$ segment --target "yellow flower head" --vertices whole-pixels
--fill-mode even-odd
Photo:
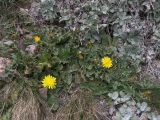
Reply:
[[[42,39],[38,36],[33,36],[34,41],[37,43],[39,43],[41,40]]]
[[[56,83],[56,78],[50,75],[47,75],[47,77],[46,75],[42,81],[42,86],[49,89],[53,89],[56,88],[57,82]]]
[[[110,68],[114,65],[112,65],[112,61],[111,58],[107,57],[103,57],[101,61],[102,62],[102,66],[105,68]]]

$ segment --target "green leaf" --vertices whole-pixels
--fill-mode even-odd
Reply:
[[[8,112],[7,113],[3,115],[0,119],[3,120],[11,120],[11,114],[12,113]]]
[[[48,100],[47,102],[49,106],[52,110],[57,110],[59,107],[59,102],[57,97],[53,95],[51,95]]]
[[[65,80],[68,85],[70,85],[72,82],[72,78],[73,80],[72,75],[72,74],[67,73],[70,74],[66,76],[66,80]]]
[[[98,96],[108,93],[108,86],[104,85],[106,84],[101,84],[101,85],[95,82],[86,82],[82,84],[81,83],[81,87],[85,89],[91,90],[93,93],[93,95],[98,95]]]

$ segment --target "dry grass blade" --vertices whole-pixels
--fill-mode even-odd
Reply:
[[[102,105],[98,104],[99,103],[98,101],[96,102],[91,95],[91,93],[87,91],[77,89],[74,93],[73,93],[69,99],[69,103],[59,109],[56,113],[55,118],[54,120],[112,120],[109,117],[108,109],[106,108],[102,108]]]
[[[38,100],[33,94],[31,89],[27,89],[29,90],[25,90],[22,96],[14,106],[12,110],[12,120],[50,120],[52,119],[52,115],[49,115],[49,111],[43,106],[45,105],[40,104],[40,102]]]
[[[10,95],[11,90],[14,84],[10,83],[12,84],[5,85],[0,91],[0,102],[4,103],[3,104],[3,106],[0,106],[1,107],[0,110],[0,118],[1,118],[6,104],[5,102],[9,100],[8,99]]]
[[[90,110],[92,109],[90,109],[92,102],[92,101],[91,97],[88,92],[84,91],[77,89],[79,90],[77,90],[73,93],[70,98],[69,103],[62,107],[58,110],[55,116],[55,120],[81,120],[79,119],[83,120],[87,120],[92,119],[92,120],[94,119],[92,114]]]
[[[93,105],[92,110],[93,113],[97,120],[111,120],[111,116],[109,114],[109,109],[107,103],[106,105],[106,101],[99,101],[101,102],[97,102]]]

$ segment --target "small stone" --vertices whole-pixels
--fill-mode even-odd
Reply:
[[[10,40],[6,41],[5,40],[4,45],[6,45],[11,46],[14,42]]]
[[[24,15],[28,15],[28,11],[30,11],[28,9],[20,8],[20,12]]]
[[[37,2],[33,2],[31,5],[31,8],[29,9],[29,13],[34,19],[34,17],[38,17],[39,15],[40,5],[41,4]]]
[[[112,106],[109,110],[109,114],[112,115],[113,115],[114,111],[115,113],[115,108],[113,107]]]
[[[36,47],[36,45],[31,45],[27,46],[28,47],[24,50],[27,52],[31,55],[35,53]]]
[[[41,97],[45,99],[47,99],[47,89],[45,88],[40,88],[39,91]]]

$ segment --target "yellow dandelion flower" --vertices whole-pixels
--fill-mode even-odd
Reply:
[[[47,76],[46,75],[42,81],[42,86],[49,89],[53,89],[56,88],[57,82],[56,83],[56,78],[54,76],[48,75]]]
[[[107,57],[103,57],[101,61],[102,62],[102,66],[105,68],[110,68],[114,65],[112,65],[112,61],[111,58]]]
[[[41,40],[42,39],[38,36],[33,36],[34,41],[37,43],[39,43]]]

